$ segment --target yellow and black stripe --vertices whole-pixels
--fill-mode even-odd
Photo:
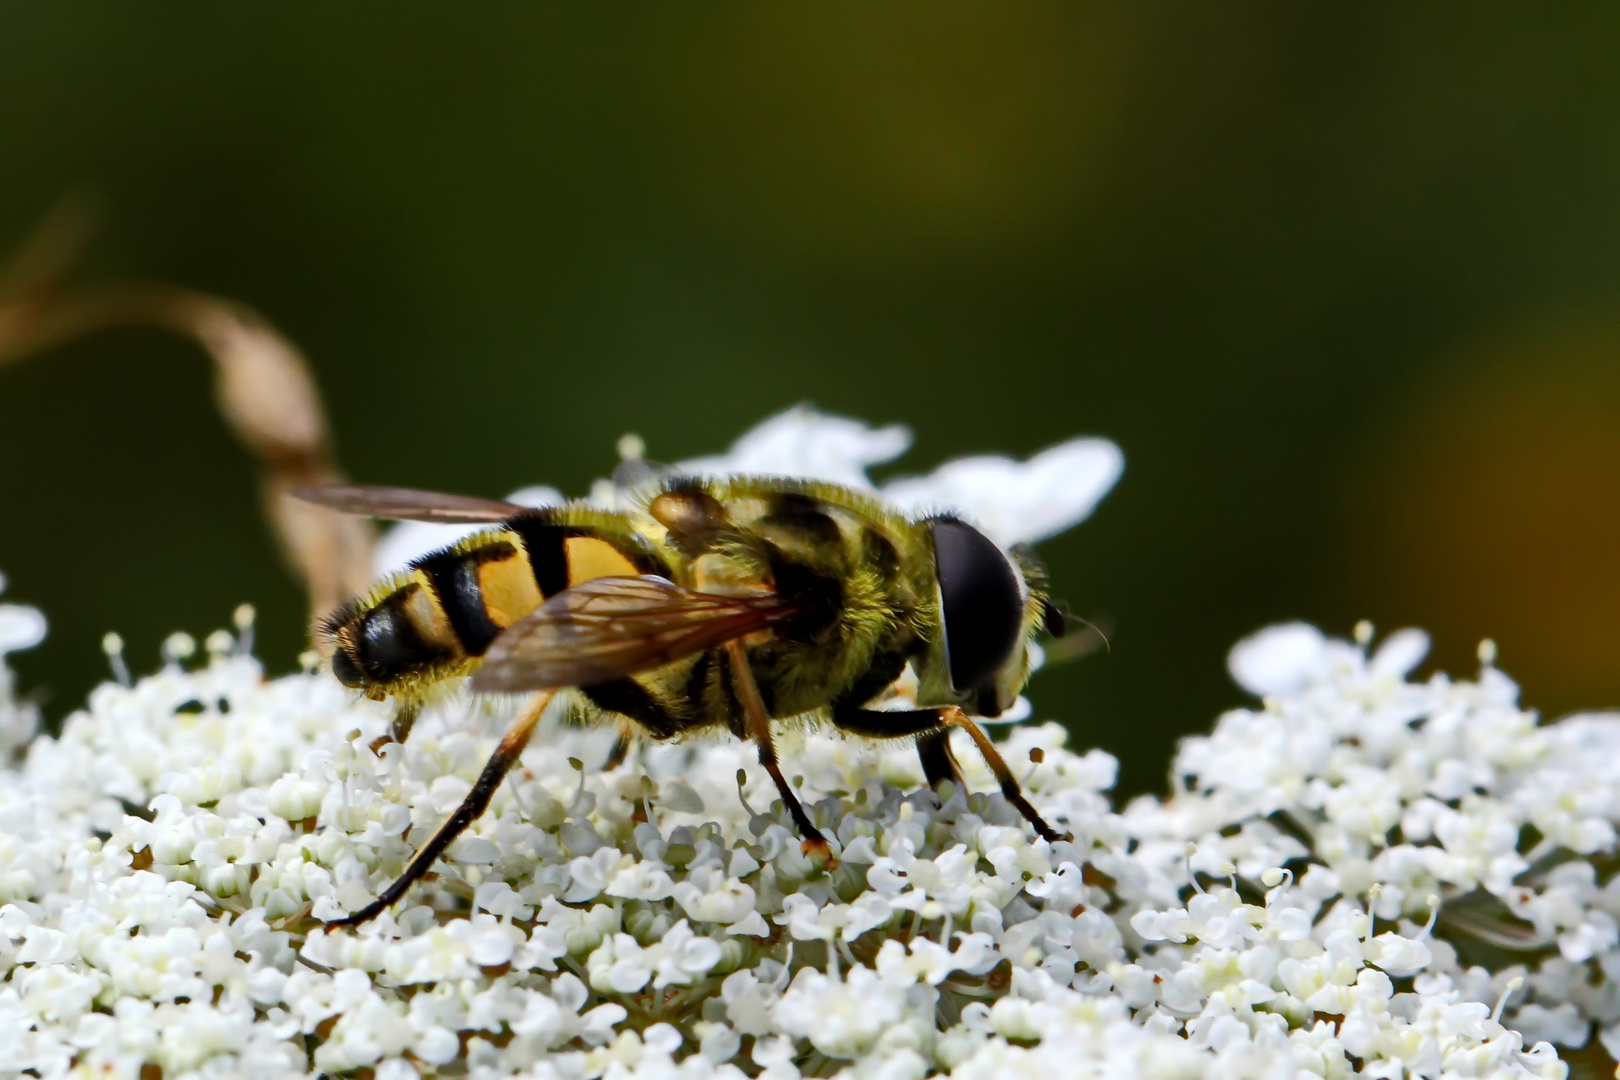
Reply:
[[[476,533],[445,549],[420,558],[368,594],[340,608],[322,626],[334,646],[332,670],[341,681],[376,698],[419,690],[435,681],[470,671],[501,631],[533,612],[547,599],[575,584],[603,576],[649,574],[669,576],[671,571],[652,545],[620,516],[582,506],[565,506],[517,515],[495,529]]]

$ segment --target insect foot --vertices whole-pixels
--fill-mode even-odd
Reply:
[[[801,852],[806,858],[823,863],[826,871],[830,872],[836,870],[839,865],[839,861],[832,853],[829,842],[822,836],[818,836],[803,840],[801,844]]]

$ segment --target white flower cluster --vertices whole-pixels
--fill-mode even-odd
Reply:
[[[200,663],[169,663],[139,682],[103,684],[56,738],[38,737],[0,778],[0,1076],[524,1076],[548,1080],[851,1077],[1565,1077],[1553,1044],[1596,1051],[1620,1023],[1619,886],[1609,887],[1620,811],[1620,721],[1593,715],[1544,726],[1516,706],[1514,686],[1487,662],[1477,682],[1406,681],[1426,642],[1398,633],[1375,651],[1291,626],[1262,633],[1233,651],[1233,673],[1264,705],[1224,715],[1212,735],[1182,744],[1170,797],[1112,807],[1113,758],[1067,750],[1057,723],[1010,728],[1002,748],[1038,808],[1072,840],[1035,840],[966,743],[956,749],[972,791],[927,792],[913,752],[814,732],[784,735],[781,756],[810,813],[835,845],[836,869],[809,861],[751,747],[731,739],[650,745],[610,772],[599,769],[613,734],[548,721],[483,816],[403,903],[358,930],[322,926],[375,896],[469,789],[494,740],[468,717],[500,706],[461,699],[431,709],[404,746],[382,742],[389,714],[316,671],[268,680],[237,638],[214,634]],[[0,719],[17,707],[7,678],[0,678]]]
[[[1427,636],[1413,629],[1394,634],[1369,654],[1371,627],[1357,627],[1357,644],[1329,640],[1313,627],[1294,624],[1271,628],[1237,645],[1229,661],[1234,678],[1266,705],[1223,715],[1211,736],[1184,740],[1172,768],[1175,798],[1134,802],[1123,815],[1142,856],[1172,863],[1190,841],[1194,870],[1261,880],[1284,860],[1310,860],[1267,898],[1286,895],[1316,929],[1346,919],[1364,939],[1366,958],[1388,974],[1411,976],[1414,993],[1496,1004],[1526,1044],[1545,1041],[1578,1051],[1597,1033],[1609,1061],[1620,1056],[1620,861],[1615,824],[1620,821],[1620,716],[1579,713],[1547,726],[1518,706],[1518,687],[1494,666],[1494,645],[1483,643],[1478,681],[1456,683],[1439,674],[1423,682],[1406,681],[1429,649]],[[1345,983],[1314,975],[1291,993],[1319,1012],[1349,1014]],[[1203,934],[1178,931],[1183,912],[1136,916],[1148,940],[1213,942]],[[1391,929],[1373,935],[1377,919]]]

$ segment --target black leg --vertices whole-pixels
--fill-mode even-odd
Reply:
[[[667,704],[655,697],[641,683],[627,676],[582,688],[580,691],[590,703],[600,710],[631,720],[653,738],[663,740],[675,737],[688,727],[678,716],[672,714]]]
[[[963,782],[949,745],[949,729],[941,731],[928,732],[917,736],[916,746],[928,785],[936,789],[942,782],[951,781],[961,787]]]
[[[885,739],[919,736],[946,728],[940,709],[902,710],[874,710],[835,704],[832,716],[835,726],[843,731],[868,738]]]
[[[962,785],[960,774],[949,748],[949,730],[944,724],[938,709],[910,710],[872,710],[836,703],[833,708],[834,725],[846,732],[876,739],[902,738],[915,735],[918,753],[928,785],[933,788],[946,779]]]
[[[811,821],[780,769],[773,744],[769,718],[740,641],[732,640],[724,645],[734,673],[737,693],[744,709],[748,735],[756,746],[760,762],[776,784],[787,808],[803,838],[802,849],[806,856],[825,858],[830,866],[835,866],[829,843]]]
[[[424,877],[447,847],[485,812],[494,793],[527,744],[541,715],[553,696],[552,691],[541,691],[533,700],[503,738],[465,799],[410,861],[405,870],[378,898],[358,911],[326,923],[330,927],[354,926],[367,922],[399,900],[415,882]]]

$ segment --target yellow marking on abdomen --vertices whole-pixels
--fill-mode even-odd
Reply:
[[[426,574],[415,570],[411,575],[416,588],[409,588],[401,607],[416,633],[423,642],[446,649],[457,655],[463,655],[465,650],[452,628],[434,589]]]
[[[566,538],[564,545],[568,571],[569,586],[607,576],[637,576],[640,572],[632,562],[611,543],[594,537],[572,536]]]
[[[488,617],[498,626],[504,628],[532,613],[543,601],[527,558],[519,548],[512,558],[482,562],[478,568],[478,581],[481,598]]]

